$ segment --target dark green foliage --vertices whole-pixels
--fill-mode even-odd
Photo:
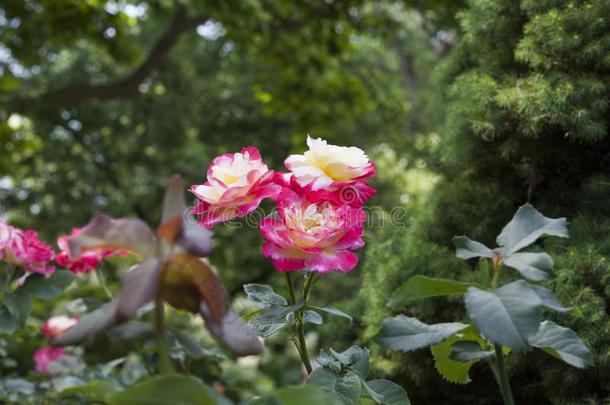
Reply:
[[[560,402],[565,401],[576,403],[582,398],[589,398],[597,400],[607,397],[610,387],[610,337],[606,331],[610,325],[609,317],[610,305],[610,262],[608,258],[610,251],[610,222],[607,217],[591,216],[582,216],[573,220],[572,233],[579,242],[569,246],[556,260],[556,279],[552,285],[559,297],[577,308],[576,316],[554,316],[565,325],[575,330],[591,348],[594,355],[596,369],[578,373],[551,360],[540,358],[547,371],[542,374],[542,380],[548,396]]]
[[[577,317],[554,313],[553,319],[577,332],[591,349],[597,367],[588,371],[574,370],[543,353],[526,360],[518,356],[509,366],[513,373],[514,392],[518,403],[543,403],[540,398],[550,398],[557,403],[599,403],[610,394],[608,371],[608,313],[610,267],[607,260],[610,230],[608,206],[610,183],[604,175],[610,172],[609,102],[610,6],[607,1],[512,1],[471,0],[460,14],[461,40],[433,73],[434,83],[429,87],[434,103],[424,109],[432,116],[443,116],[442,124],[428,127],[440,135],[440,146],[428,156],[428,167],[440,174],[440,179],[423,204],[418,204],[411,212],[411,225],[406,229],[385,229],[375,233],[375,247],[367,249],[365,285],[374,283],[376,289],[362,289],[368,327],[362,337],[369,340],[379,328],[379,320],[390,313],[385,305],[395,289],[415,274],[469,281],[473,274],[468,267],[451,257],[449,246],[452,236],[466,233],[475,239],[493,245],[494,232],[510,218],[516,207],[529,200],[547,215],[569,217],[571,240],[545,242],[544,248],[555,260],[555,279],[551,286],[563,304],[577,307]],[[471,375],[473,382],[466,387],[453,387],[434,376],[429,354],[419,353],[400,356],[385,353],[394,361],[376,360],[373,365],[385,375],[404,376],[410,392],[420,393],[422,403],[438,403],[449,397],[456,402],[468,401],[474,391],[484,397],[491,382],[480,378],[475,367]],[[412,305],[406,309],[407,314],[432,323],[459,319],[463,313],[452,299],[439,298]],[[534,365],[541,362],[546,367],[540,373]]]

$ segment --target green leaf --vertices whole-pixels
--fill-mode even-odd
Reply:
[[[469,288],[465,296],[466,309],[470,317],[479,331],[493,342],[516,349],[525,349],[529,348],[528,339],[537,333],[541,320],[542,311],[541,309],[542,301],[527,282],[521,280],[508,284],[492,292],[484,291],[474,287]]]
[[[473,325],[469,325],[469,327],[459,332],[440,343],[431,347],[431,351],[435,362],[435,367],[444,379],[452,383],[459,384],[465,384],[470,382],[469,371],[472,366],[478,362],[476,360],[465,362],[458,361],[451,359],[451,346],[457,342],[466,339],[482,343],[483,341]]]
[[[538,286],[532,285],[531,287],[541,300],[542,301],[542,305],[546,307],[555,311],[564,313],[571,311],[574,307],[567,308],[562,305],[555,296],[549,289]]]
[[[308,308],[316,310],[325,312],[335,316],[342,317],[347,319],[351,322],[353,321],[352,317],[348,314],[334,307],[330,306],[320,307],[311,305],[307,305],[306,308]]]
[[[264,309],[260,308],[243,315],[242,318],[246,321],[248,321],[255,317],[255,316],[259,315],[264,311],[262,310]]]
[[[316,325],[320,325],[323,324],[323,318],[317,312],[310,310],[305,310],[303,314],[303,320],[306,322],[311,323]]]
[[[389,405],[410,405],[410,401],[406,392],[403,387],[391,381],[382,379],[365,382],[365,387],[371,396],[377,403]],[[371,391],[381,397],[376,399],[371,393]]]
[[[550,321],[545,321],[541,323],[538,333],[530,339],[530,345],[541,349],[555,357],[575,367],[580,368],[589,367],[593,365],[593,360],[589,350],[574,331],[568,328],[560,326]]]
[[[210,356],[211,357],[215,357],[221,359],[226,359],[223,353],[219,350],[218,352],[202,347],[198,339],[197,339],[192,335],[176,327],[168,328],[179,344],[187,351],[191,358],[195,359],[195,360]]]
[[[18,290],[12,293],[8,293],[4,295],[4,305],[10,314],[15,323],[16,328],[24,326],[32,308],[32,304],[30,296],[22,290]]]
[[[429,325],[421,322],[415,318],[410,318],[403,315],[399,315],[392,318],[385,318],[380,332],[375,339],[379,344],[393,350],[406,351],[410,351],[433,345],[440,342],[459,331],[469,326],[461,323],[444,323]]]
[[[450,346],[451,351],[450,358],[454,360],[464,362],[483,359],[493,356],[494,352],[490,351],[486,351],[482,348],[478,342],[467,340],[459,341]]]
[[[363,379],[367,378],[369,371],[369,351],[367,347],[362,348],[358,346],[354,345],[340,353],[330,348],[328,354],[323,348],[320,352],[320,354],[317,359],[318,363],[323,367],[329,368],[338,373],[347,368],[349,368],[356,373]]]
[[[382,404],[384,399],[383,395],[380,394],[373,390],[367,383],[367,382],[361,379],[361,383],[364,388],[366,392],[366,394],[363,393],[362,397],[366,398],[366,395],[372,399],[374,403],[378,404]]]
[[[474,241],[465,236],[456,236],[451,239],[456,247],[456,255],[457,257],[465,260],[477,257],[485,257],[490,258],[494,256],[495,252],[480,242]]]
[[[279,331],[289,324],[286,322],[275,322],[277,323],[249,324],[256,330],[257,336],[262,337],[267,337],[271,336]]]
[[[368,375],[369,371],[369,349],[365,347],[364,348],[354,345],[349,348],[343,352],[341,354],[349,359],[350,366],[362,379],[366,379]]]
[[[308,385],[316,385],[322,387],[325,391],[330,392],[334,405],[352,405],[356,403],[361,394],[362,387],[360,378],[355,374],[350,372],[338,374],[324,367],[321,367],[314,370],[310,375],[307,382]]]
[[[473,283],[468,283],[445,279],[434,278],[421,275],[417,275],[411,278],[394,292],[388,303],[389,307],[396,308],[401,307],[410,302],[426,298],[440,296],[446,296],[463,295],[469,287],[478,285]]]
[[[18,319],[14,317],[14,316],[4,304],[0,308],[0,333],[12,334],[17,330],[18,324]]]
[[[302,300],[295,305],[287,306],[276,306],[266,309],[259,315],[250,320],[250,325],[256,330],[258,335],[262,337],[267,337],[275,333],[287,325],[288,325],[288,315],[293,313],[304,306],[304,301]]]
[[[82,385],[72,386],[62,390],[57,394],[61,397],[77,395],[83,395],[87,401],[91,403],[106,403],[106,398],[118,392],[110,382],[103,380],[94,380]]]
[[[253,402],[253,405],[329,405],[334,405],[332,397],[321,387],[313,385],[307,385],[305,386],[297,386],[287,387],[276,390],[272,393],[265,396]]]
[[[274,291],[270,286],[258,284],[245,284],[243,287],[246,293],[248,298],[260,308],[270,308],[274,306],[283,306],[287,305],[286,299],[280,295],[274,292]]]
[[[46,277],[39,275],[33,275],[29,277],[21,288],[28,293],[37,298],[43,300],[50,300],[56,297],[64,291],[76,278],[72,273],[66,270],[59,270],[48,277]]]
[[[168,326],[167,329],[170,334],[174,337],[179,346],[183,348],[193,360],[199,360],[204,358],[222,360],[228,360],[221,348],[217,347],[210,349],[203,347],[198,339],[193,335],[185,332],[178,327],[172,326]]]
[[[341,363],[342,366],[347,366],[351,365],[351,362],[350,357],[342,353],[340,353],[329,347],[329,351],[332,356]]]
[[[335,356],[331,353],[327,353],[324,349],[321,349],[316,361],[323,367],[329,368],[334,371],[338,373],[344,368],[344,364],[340,361],[337,360]]]
[[[523,277],[533,281],[541,281],[549,279],[551,275],[546,271],[551,271],[553,268],[553,260],[547,253],[513,253],[503,259],[503,263],[507,266],[516,269]]]
[[[502,246],[502,257],[506,257],[528,246],[534,242],[539,238],[545,235],[563,237],[568,237],[567,222],[566,218],[559,218],[555,219],[546,217],[539,212],[531,204],[525,204],[519,208],[514,216],[511,220],[503,229],[497,238],[498,245]]]
[[[187,404],[198,405],[208,405],[215,404],[216,402],[204,384],[198,379],[194,377],[183,375],[162,375],[152,377],[138,383],[122,391],[107,396],[106,401],[109,405],[123,405],[127,404],[132,405],[182,405]]]
[[[11,293],[6,292],[2,298],[3,300],[0,307],[0,333],[12,334],[20,327],[24,326],[32,309],[32,304],[30,295],[25,292],[22,287]]]

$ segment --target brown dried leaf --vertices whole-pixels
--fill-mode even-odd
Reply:
[[[155,234],[162,238],[170,245],[174,245],[173,252],[178,253],[185,251],[194,255],[201,257],[206,255],[212,250],[212,232],[199,225],[192,215],[188,212],[184,197],[184,183],[181,175],[174,175],[171,179],[165,192],[161,219],[161,223]]]
[[[199,312],[199,303],[202,299],[209,306],[211,319],[218,324],[227,312],[229,305],[229,300],[221,280],[211,268],[211,267],[197,257],[187,253],[182,253],[172,257],[166,264],[162,278],[162,293],[165,300],[175,307],[187,310],[194,313]]]

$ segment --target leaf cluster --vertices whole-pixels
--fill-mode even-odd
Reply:
[[[549,235],[567,237],[566,218],[553,219],[545,217],[528,204],[520,208],[498,236],[497,241],[500,246],[493,250],[479,242],[473,241],[464,236],[453,238],[457,248],[456,256],[463,259],[481,258],[490,261],[493,274],[490,289],[477,284],[419,276],[413,277],[397,290],[389,301],[390,305],[396,308],[419,299],[438,296],[462,296],[471,324],[455,323],[425,324],[416,319],[401,315],[384,320],[376,342],[392,350],[409,351],[431,346],[437,368],[446,379],[453,382],[464,383],[469,381],[468,370],[478,361],[500,355],[502,347],[517,351],[522,351],[538,348],[575,367],[582,368],[593,366],[591,353],[574,331],[542,318],[544,308],[564,313],[572,310],[562,306],[551,290],[528,282],[522,279],[497,286],[504,264],[518,271],[521,276],[536,281],[546,280],[551,276],[546,272],[553,269],[553,260],[545,253],[519,252],[541,237]]]

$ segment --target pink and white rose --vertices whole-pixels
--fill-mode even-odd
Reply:
[[[292,154],[285,161],[285,166],[292,174],[292,178],[301,186],[308,195],[308,199],[319,200],[332,200],[341,204],[345,203],[356,206],[361,205],[375,193],[374,189],[366,184],[363,180],[375,175],[375,166],[361,149],[354,147],[346,147],[328,144],[324,139],[307,137],[307,144],[310,149],[302,155]],[[288,177],[284,175],[284,182]]]
[[[270,258],[277,271],[288,271],[307,270],[324,273],[334,270],[351,271],[359,261],[357,255],[351,251],[365,245],[362,239],[363,226],[366,216],[362,208],[356,208],[349,205],[337,205],[327,201],[309,201],[303,196],[288,188],[284,188],[277,198],[277,206],[279,218],[267,217],[260,222],[260,231],[266,240],[263,246],[263,255]]]
[[[40,240],[37,232],[30,230],[23,232],[27,247],[27,254],[26,269],[31,272],[44,275],[48,275],[55,272],[55,267],[50,264],[54,257],[54,252],[52,248],[44,242]]]
[[[314,182],[302,184],[293,173],[288,173],[274,172],[274,181],[284,187],[290,188],[300,194],[304,195],[309,201],[329,201],[335,204],[340,205],[348,204],[354,207],[362,207],[366,201],[372,197],[377,192],[374,188],[370,186],[363,180],[358,180],[348,183],[344,183],[336,182],[327,188],[314,190]]]
[[[18,228],[11,226],[0,220],[0,258],[17,266],[23,267],[27,272],[34,273],[38,273],[46,276],[51,274],[55,271],[55,267],[50,264],[54,257],[54,253],[52,247],[41,241],[36,231],[31,230],[24,231]]]
[[[17,233],[21,231],[9,225],[4,221],[0,219],[0,260],[14,261],[14,260],[18,257],[25,256],[26,248],[22,235],[17,235]],[[17,256],[13,253],[15,241],[18,241],[17,248]]]
[[[256,209],[264,198],[274,198],[282,188],[273,182],[273,173],[262,160],[261,155],[256,147],[245,147],[241,152],[232,154],[225,154],[214,159],[207,172],[207,180],[204,184],[191,186],[190,191],[199,199],[199,204],[193,209],[193,213],[200,216],[200,222],[206,227],[210,229],[216,224],[230,220],[237,217],[242,217]]]
[[[48,337],[54,338],[62,334],[79,322],[79,318],[61,315],[49,318],[43,325],[41,329],[43,334]]]

